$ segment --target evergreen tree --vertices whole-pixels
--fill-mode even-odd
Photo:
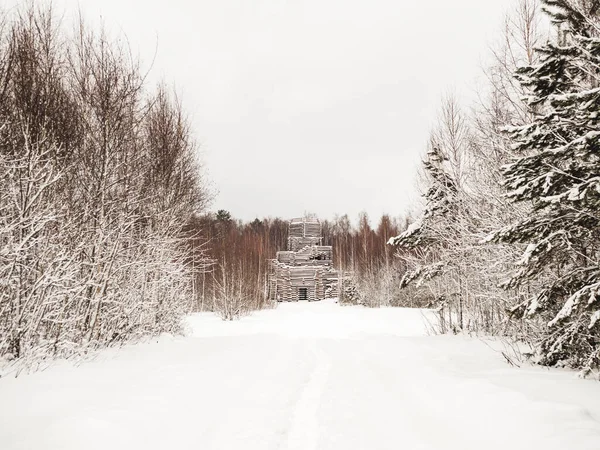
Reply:
[[[401,281],[401,287],[405,287],[414,281],[421,281],[430,279],[442,273],[446,263],[438,257],[437,247],[444,246],[442,235],[448,230],[448,220],[457,203],[457,185],[446,165],[448,160],[438,143],[433,139],[423,165],[429,186],[424,195],[426,204],[422,217],[414,222],[401,234],[389,240],[389,244],[410,249],[424,248],[428,250],[429,256],[421,259],[423,263],[413,270],[407,270]]]
[[[539,362],[548,365],[566,365],[581,368],[586,372],[600,365],[600,161],[600,53],[599,22],[594,1],[543,0],[544,8],[558,29],[558,38],[539,49],[540,63],[518,69],[517,78],[529,91],[527,101],[534,120],[530,124],[508,129],[518,159],[503,167],[503,172],[509,198],[516,202],[530,202],[533,208],[531,216],[500,230],[489,237],[491,241],[527,245],[516,272],[504,285],[509,288],[530,284],[537,291],[516,309],[526,317],[542,319],[549,327],[539,346]]]
[[[232,221],[232,217],[230,212],[226,210],[222,209],[221,209],[217,211],[216,219],[220,222],[227,223],[228,223]]]

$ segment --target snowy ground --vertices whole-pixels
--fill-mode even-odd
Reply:
[[[189,338],[162,338],[155,342],[104,352],[94,361],[75,367],[62,363],[34,375],[0,379],[0,449],[62,449],[262,449],[301,450],[354,449],[423,449],[600,450],[600,382],[577,379],[573,373],[532,367],[508,367],[502,355],[478,339],[452,336],[428,336],[420,310],[386,309],[368,310],[357,307],[341,307],[331,302],[282,304],[275,310],[257,313],[238,322],[223,322],[211,315],[191,316]]]

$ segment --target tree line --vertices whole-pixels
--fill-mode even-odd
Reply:
[[[410,250],[414,253],[400,255],[409,264],[399,287],[429,293],[438,307],[443,330],[474,331],[511,336],[532,343],[535,360],[543,364],[579,368],[586,374],[600,367],[600,122],[600,20],[597,0],[520,0],[518,9],[507,18],[501,42],[492,53],[493,63],[485,70],[487,85],[478,102],[466,109],[451,95],[443,101],[439,120],[430,136],[422,166],[423,214],[391,242],[401,251]]]
[[[289,221],[279,218],[264,218],[246,222],[235,219],[229,211],[220,210],[215,213],[208,213],[193,219],[193,229],[204,237],[206,250],[205,254],[210,262],[206,270],[195,275],[196,309],[214,311],[229,319],[245,314],[252,310],[274,306],[267,301],[267,280],[270,268],[269,260],[276,258],[276,252],[287,249]],[[398,262],[394,257],[394,249],[386,242],[401,230],[401,220],[384,215],[380,218],[377,226],[373,229],[366,213],[361,213],[358,218],[358,224],[354,225],[348,215],[336,216],[331,220],[321,220],[323,245],[333,245],[333,265],[342,273],[352,274],[363,285],[378,283],[382,272],[399,281]],[[352,302],[383,302],[380,296],[352,298]]]
[[[204,210],[209,198],[187,119],[176,95],[164,85],[149,89],[137,60],[119,40],[111,39],[103,30],[95,31],[80,20],[72,33],[68,33],[50,8],[31,6],[0,15],[0,357],[39,359],[48,356],[69,356],[84,349],[124,342],[144,335],[180,331],[182,317],[193,301],[194,267],[203,267],[204,254],[193,249],[194,236],[189,225],[191,218]]]

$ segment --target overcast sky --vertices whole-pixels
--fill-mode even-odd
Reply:
[[[407,210],[417,195],[414,186],[416,169],[443,94],[452,90],[462,99],[473,98],[473,88],[488,47],[498,35],[511,0],[176,0],[54,0],[57,9],[72,15],[79,7],[90,22],[102,19],[110,30],[126,34],[132,48],[147,69],[157,53],[149,79],[154,82],[162,78],[176,87],[190,116],[210,179],[218,192],[212,209],[226,209],[240,219],[268,216],[293,217],[310,211],[327,218],[347,212],[354,219],[361,210],[367,211],[374,222],[383,211],[398,216]]]

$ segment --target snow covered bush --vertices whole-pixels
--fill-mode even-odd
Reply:
[[[234,320],[248,314],[253,310],[260,309],[258,305],[261,299],[256,296],[252,286],[248,285],[241,269],[239,266],[227,266],[223,265],[219,267],[220,279],[214,279],[215,292],[213,298],[212,311],[219,315],[223,320]]]
[[[347,276],[342,280],[341,287],[340,296],[339,300],[341,304],[348,304],[355,305],[362,304],[363,300],[363,295],[360,291],[357,281],[353,276]]]

